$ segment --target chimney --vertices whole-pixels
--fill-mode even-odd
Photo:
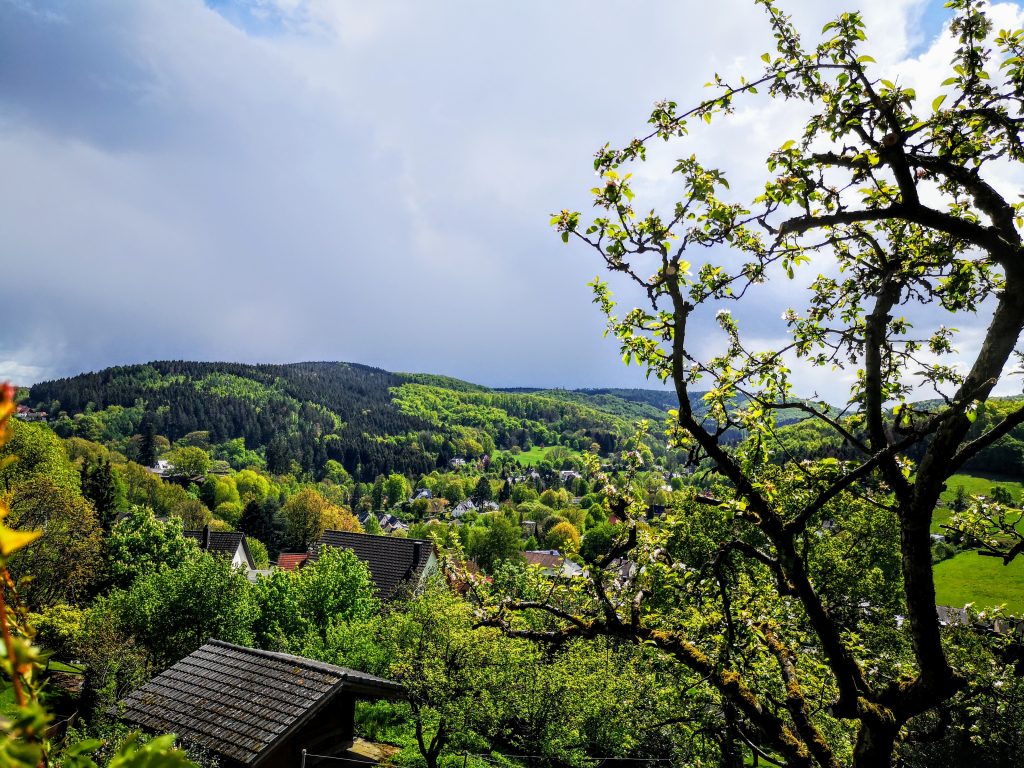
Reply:
[[[210,547],[210,541],[211,533],[209,524],[207,523],[204,527],[203,531],[202,542],[202,549],[205,551],[209,551]]]
[[[413,561],[412,568],[415,570],[418,566],[421,554],[422,542],[418,540],[414,540]]]

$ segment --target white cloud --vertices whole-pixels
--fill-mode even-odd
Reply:
[[[733,74],[753,68],[772,40],[763,17],[747,0],[702,4],[526,0],[516,5],[398,2],[265,0],[247,7],[217,2],[220,13],[197,2],[55,3],[0,5],[0,43],[8,63],[0,74],[0,158],[6,182],[0,189],[0,247],[22,270],[32,289],[10,292],[0,314],[8,338],[33,342],[7,355],[46,376],[159,357],[267,360],[346,359],[398,369],[439,371],[493,384],[569,385],[644,384],[634,369],[623,369],[583,284],[600,269],[592,254],[562,246],[546,225],[551,210],[589,206],[590,154],[607,139],[618,144],[643,131],[650,103],[665,96],[687,103],[705,95],[702,85],[716,69]],[[679,188],[663,171],[679,154],[697,151],[730,169],[735,189],[760,177],[763,154],[799,130],[799,119],[783,104],[753,104],[730,121],[696,133],[687,147],[661,146],[639,176],[646,200],[672,201]],[[921,0],[864,0],[870,32],[894,58],[916,57],[898,66],[907,78],[929,75],[946,49],[921,47],[916,23],[927,5]],[[831,5],[803,0],[786,5],[813,35],[835,11]],[[754,303],[776,319],[792,292],[783,291]]]

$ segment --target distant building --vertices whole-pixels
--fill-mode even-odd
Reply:
[[[584,569],[572,561],[567,559],[557,550],[536,550],[522,552],[528,565],[540,567],[545,576],[555,576],[572,577],[582,575]]]
[[[218,556],[229,557],[233,566],[246,568],[247,571],[254,571],[256,568],[244,533],[232,531],[211,531],[209,524],[201,530],[187,530],[182,532],[184,536],[195,541],[202,550]]]
[[[37,411],[25,405],[17,405],[14,416],[19,419],[28,422],[45,422],[48,418],[48,414],[44,411]]]
[[[174,465],[167,460],[163,459],[158,459],[152,467],[147,467],[147,471],[148,471],[161,477],[166,477],[174,473]]]
[[[477,509],[476,503],[469,499],[466,499],[454,507],[451,512],[451,517],[457,519],[469,512],[475,512]]]
[[[303,751],[340,759],[353,744],[355,703],[357,699],[395,699],[401,697],[403,688],[395,682],[341,667],[287,654],[270,652],[212,640],[127,696],[119,705],[121,719],[155,733],[175,733],[184,743],[201,746],[215,754],[222,768],[289,768],[300,765]]]

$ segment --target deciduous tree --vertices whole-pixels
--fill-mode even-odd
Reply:
[[[738,745],[786,766],[888,766],[917,739],[948,737],[948,711],[963,712],[983,679],[963,649],[963,634],[944,631],[937,618],[930,534],[935,507],[950,475],[1024,421],[1024,408],[1013,409],[976,436],[969,436],[974,415],[1014,359],[1024,320],[1024,248],[1020,202],[1005,175],[1024,163],[1024,31],[993,31],[983,2],[950,0],[955,51],[950,69],[926,85],[939,95],[924,104],[900,73],[881,73],[868,53],[860,14],[842,13],[810,46],[772,0],[760,0],[777,42],[760,73],[734,82],[715,76],[713,96],[689,109],[667,100],[654,106],[648,135],[596,154],[595,218],[565,210],[552,219],[565,241],[576,238],[645,297],[646,304],[619,314],[607,283],[594,281],[595,296],[626,359],[674,387],[680,404],[669,427],[674,444],[715,469],[721,483],[713,492],[698,493],[649,536],[639,527],[644,498],[627,493],[614,504],[628,518],[622,538],[600,565],[629,551],[644,569],[622,596],[599,567],[591,568],[591,602],[518,606],[556,618],[558,627],[542,634],[552,640],[602,633],[647,642],[680,662],[717,695],[723,762],[736,762]],[[629,172],[655,140],[684,141],[694,122],[726,120],[758,90],[780,105],[810,112],[802,132],[779,136],[763,188],[730,193],[725,174],[682,149],[672,172],[683,195],[663,211],[640,205]],[[845,445],[851,459],[795,463],[780,477],[772,465],[788,461],[774,421],[780,409],[798,409]],[[765,344],[764,317],[752,336],[729,307],[776,301],[790,338],[783,344]],[[827,394],[848,416],[800,387],[792,364],[848,373],[849,392]],[[988,319],[977,343],[961,349],[967,364],[958,366],[955,326],[972,313]],[[721,343],[709,351],[705,326],[713,321],[721,328]],[[844,536],[848,567],[837,561],[834,533]],[[736,448],[722,438],[737,428],[751,437]],[[506,605],[494,621],[518,631]],[[691,394],[703,388],[706,414],[696,412]],[[1006,668],[1006,658],[991,652],[984,663]],[[941,399],[918,403],[921,391],[940,392]],[[636,472],[645,458],[638,451],[628,458]],[[805,297],[795,306],[788,298],[802,288]],[[684,523],[693,539],[676,539]]]

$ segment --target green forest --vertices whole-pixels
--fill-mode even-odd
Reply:
[[[15,532],[47,525],[46,537],[9,559],[11,578],[33,577],[17,592],[36,640],[48,657],[41,697],[55,714],[78,712],[63,741],[100,738],[107,745],[95,755],[106,760],[130,734],[112,715],[119,697],[212,638],[331,662],[402,681],[418,699],[360,705],[356,728],[368,740],[395,745],[399,765],[467,760],[483,766],[496,755],[535,754],[562,765],[586,764],[591,756],[699,762],[718,751],[717,739],[678,714],[709,706],[693,693],[688,671],[654,649],[609,637],[566,641],[553,654],[544,641],[510,636],[480,619],[507,600],[540,601],[569,587],[573,579],[528,564],[522,553],[556,550],[568,562],[591,568],[613,560],[627,530],[655,532],[684,557],[707,558],[717,523],[694,516],[698,497],[722,489],[709,461],[689,462],[660,435],[673,404],[665,391],[496,391],[443,377],[393,374],[346,364],[253,367],[190,363],[156,363],[39,384],[16,393],[23,412],[11,422],[0,477]],[[981,610],[1024,611],[1024,580],[992,559],[979,569],[977,543],[953,525],[971,505],[990,498],[1020,508],[1024,474],[1005,474],[1024,432],[1018,426],[971,462],[980,470],[951,477],[936,517],[933,557],[940,599]],[[281,552],[305,552],[326,529],[384,535],[389,520],[398,525],[386,535],[433,541],[446,564],[419,593],[385,607],[377,598],[365,564],[344,551],[295,572],[272,568]],[[815,568],[843,585],[835,609],[871,602],[886,614],[899,609],[886,585],[899,569],[885,550],[888,522],[852,496],[843,500],[843,523],[831,527]],[[786,467],[794,460],[835,461],[850,450],[795,412],[780,421],[772,475],[780,486],[799,482]],[[202,527],[245,533],[257,567],[269,574],[253,582],[182,534]],[[338,459],[371,455],[378,442],[388,447],[381,457],[416,456],[424,470],[396,469],[360,481],[362,467]],[[246,441],[270,413],[289,429],[278,458],[274,442]],[[971,429],[980,435],[1021,400],[1003,399],[987,402]],[[363,422],[393,424],[389,434],[346,431],[355,412]],[[219,403],[239,420],[204,424],[198,418]],[[851,561],[847,542],[868,534],[877,546]],[[327,458],[311,469],[303,464],[319,445]],[[190,751],[190,761],[213,765],[201,751]],[[453,658],[440,652],[453,646],[463,649]],[[439,739],[418,739],[424,727]],[[323,431],[308,429],[304,413]]]
[[[414,768],[690,768],[999,768],[1020,765],[1024,751],[1024,402],[1018,378],[1024,366],[1024,207],[1012,181],[1024,166],[1024,29],[1001,29],[998,20],[1023,16],[978,0],[949,0],[940,19],[943,65],[915,58],[915,77],[938,76],[921,94],[869,39],[864,13],[849,11],[804,31],[775,0],[755,0],[771,50],[734,58],[695,102],[657,101],[631,138],[605,144],[583,164],[597,177],[588,207],[549,213],[555,241],[587,254],[602,272],[588,284],[609,340],[648,388],[491,388],[436,373],[398,373],[345,361],[260,364],[166,360],[119,366],[44,382],[36,366],[13,366],[32,386],[0,388],[0,768],[318,768],[351,763]],[[758,180],[708,163],[739,151],[711,152],[690,134],[706,124],[720,136],[771,135]],[[601,38],[602,62],[614,61],[614,45]]]

